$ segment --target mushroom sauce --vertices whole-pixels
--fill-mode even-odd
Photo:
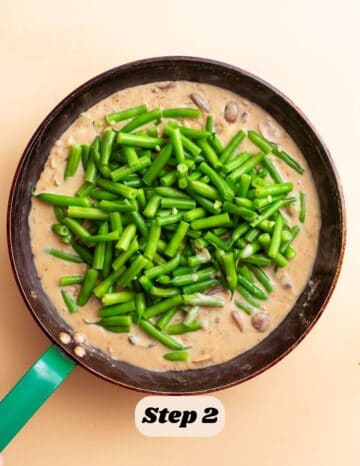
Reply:
[[[63,319],[72,327],[76,335],[82,335],[81,342],[89,351],[96,347],[116,359],[120,359],[137,366],[159,371],[192,369],[221,363],[234,357],[256,345],[278,326],[291,309],[309,280],[317,250],[320,222],[319,204],[316,189],[308,166],[299,149],[291,138],[268,113],[255,104],[229,91],[211,85],[182,81],[166,83],[153,83],[122,90],[99,102],[78,117],[53,146],[36,187],[36,193],[49,192],[73,195],[83,182],[84,172],[80,165],[75,176],[64,182],[64,169],[70,146],[74,144],[91,143],[94,137],[104,131],[104,115],[144,103],[151,109],[159,107],[166,108],[200,105],[208,106],[199,119],[183,119],[182,123],[194,128],[203,128],[208,110],[212,114],[219,139],[225,145],[239,129],[259,131],[265,138],[277,144],[301,163],[306,172],[301,175],[291,169],[281,160],[274,157],[273,163],[285,180],[293,182],[295,195],[300,191],[306,192],[308,208],[305,223],[293,243],[298,255],[283,269],[267,269],[276,288],[266,301],[261,301],[262,308],[269,320],[265,326],[260,316],[253,319],[240,309],[235,314],[237,294],[230,301],[230,294],[221,289],[213,290],[227,300],[223,308],[201,308],[199,318],[203,326],[201,330],[175,337],[186,346],[192,346],[188,362],[170,362],[161,357],[169,350],[132,324],[131,334],[117,334],[109,332],[99,326],[87,325],[83,320],[95,321],[100,303],[94,297],[76,313],[70,314],[62,299],[58,279],[64,275],[82,275],[85,265],[60,260],[46,253],[45,248],[52,247],[72,251],[70,247],[61,242],[49,229],[55,221],[53,207],[33,198],[29,220],[34,261],[43,288]],[[296,204],[283,210],[293,223],[297,223],[299,205]],[[249,140],[245,138],[240,150],[258,150]],[[80,284],[66,288],[70,295],[77,296]],[[196,102],[189,97],[194,92],[204,101]],[[113,127],[122,127],[123,122]]]

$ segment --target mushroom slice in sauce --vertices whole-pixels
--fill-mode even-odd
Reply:
[[[260,332],[264,332],[269,328],[270,322],[270,317],[267,311],[262,310],[253,314],[251,318],[251,323],[254,328],[258,331]]]
[[[198,108],[203,111],[207,113],[210,111],[208,101],[201,95],[195,92],[190,94],[191,99]]]
[[[237,310],[232,310],[231,313],[233,319],[241,332],[244,332],[244,320],[242,314]]]
[[[237,103],[233,101],[231,101],[226,104],[224,112],[224,116],[225,120],[229,123],[233,123],[237,120],[239,112],[239,108]]]
[[[158,89],[165,90],[172,88],[176,86],[176,82],[174,81],[170,81],[166,82],[158,83],[156,86]]]
[[[278,143],[280,139],[281,135],[281,130],[277,124],[272,120],[268,118],[267,119],[261,120],[258,124],[259,130],[262,136],[269,141],[274,143]]]

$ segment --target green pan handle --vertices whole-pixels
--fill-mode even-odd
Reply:
[[[66,378],[75,366],[75,363],[71,360],[56,347],[51,345],[4,398],[0,401],[0,453],[11,440],[54,391]]]

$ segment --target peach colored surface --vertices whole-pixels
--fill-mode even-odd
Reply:
[[[358,131],[360,120],[359,77],[360,34],[358,27],[359,10],[356,1],[344,0],[335,7],[333,2],[323,0],[295,2],[280,0],[249,2],[240,0],[216,2],[202,1],[161,1],[128,3],[84,0],[55,2],[17,0],[13,2],[2,0],[0,4],[1,107],[0,208],[1,222],[0,251],[3,259],[0,274],[0,399],[49,344],[24,306],[14,282],[7,257],[5,230],[6,199],[17,162],[26,143],[40,121],[62,97],[91,76],[111,67],[131,60],[158,55],[183,54],[216,58],[242,67],[260,75],[281,89],[305,111],[329,145],[344,185],[348,212],[348,245],[342,274],[332,300],[320,321],[301,345],[281,363],[252,381],[217,394],[227,410],[225,430],[215,439],[149,439],[137,433],[133,420],[134,408],[141,395],[107,384],[78,368],[9,446],[5,452],[5,466],[84,466],[136,464],[181,466],[185,464],[242,466],[335,466],[339,464],[354,466],[359,464],[358,433],[360,429],[360,309],[357,301],[360,248],[359,201],[360,197]]]

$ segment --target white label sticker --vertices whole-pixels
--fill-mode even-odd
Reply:
[[[223,404],[216,398],[211,396],[149,396],[140,400],[136,406],[135,411],[135,424],[140,433],[146,436],[155,437],[210,437],[219,434],[223,429],[225,422],[225,412]]]

